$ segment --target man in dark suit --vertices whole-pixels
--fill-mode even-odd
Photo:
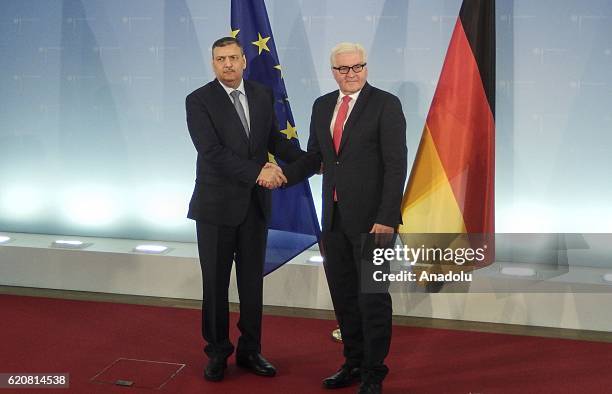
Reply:
[[[361,379],[360,393],[379,393],[382,389],[382,382],[388,371],[384,361],[390,347],[392,307],[388,287],[378,293],[363,291],[361,274],[370,267],[362,265],[364,241],[362,235],[369,233],[378,240],[391,239],[401,219],[400,208],[407,168],[407,155],[405,135],[406,124],[400,101],[396,96],[367,84],[366,52],[360,44],[340,43],[332,50],[331,59],[332,73],[340,89],[317,98],[313,106],[308,147],[311,172],[317,164],[312,164],[312,155],[322,160],[323,176],[322,198],[323,202],[323,221],[322,244],[327,279],[334,307],[343,339],[345,362],[338,372],[323,381],[323,386],[330,389],[348,386]]]
[[[261,354],[261,335],[263,272],[267,234],[267,224],[271,208],[271,191],[259,185],[274,188],[288,182],[281,168],[268,162],[268,151],[287,162],[291,162],[306,154],[279,133],[273,106],[274,100],[271,90],[260,84],[244,80],[242,76],[247,63],[240,43],[235,38],[225,37],[216,41],[212,48],[212,66],[217,78],[186,97],[186,109],[188,129],[197,153],[197,172],[195,186],[189,207],[188,217],[196,221],[198,247],[203,280],[202,334],[206,343],[205,352],[210,358],[203,375],[207,380],[218,381],[223,379],[228,357],[233,353],[234,347],[229,338],[228,289],[232,264],[235,259],[238,294],[240,298],[240,318],[238,324],[241,333],[236,350],[236,364],[262,376],[275,376],[276,370]]]

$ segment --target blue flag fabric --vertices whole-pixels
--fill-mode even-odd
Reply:
[[[283,79],[282,71],[265,5],[264,0],[231,0],[231,24],[232,36],[238,39],[243,46],[247,61],[247,67],[244,73],[244,79],[257,81],[270,87],[274,93],[276,114],[280,131],[295,144],[299,146],[296,129]],[[277,189],[272,192],[272,214],[269,226],[264,275],[269,274],[317,242],[320,237],[320,228],[309,184],[307,180],[288,188]]]

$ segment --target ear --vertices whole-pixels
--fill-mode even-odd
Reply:
[[[247,63],[245,54],[241,55],[243,56],[243,70],[245,70],[247,66]]]

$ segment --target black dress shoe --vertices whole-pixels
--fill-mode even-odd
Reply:
[[[227,367],[227,362],[225,357],[213,357],[209,359],[208,365],[205,367],[204,374],[204,378],[209,381],[221,381],[224,377],[224,372]]]
[[[323,387],[327,389],[333,389],[345,387],[352,385],[360,380],[360,370],[358,367],[342,366],[341,369],[331,376],[323,380]]]
[[[236,355],[236,361],[237,365],[241,367],[249,370],[255,374],[260,376],[264,376],[269,377],[275,376],[276,370],[274,366],[269,362],[259,353],[253,353],[246,355]]]
[[[382,391],[382,383],[363,382],[360,386],[358,392],[358,394],[380,394]]]

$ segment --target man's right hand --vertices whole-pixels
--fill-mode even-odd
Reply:
[[[267,162],[261,170],[259,175],[257,179],[257,184],[263,187],[265,187],[271,190],[275,189],[287,183],[287,180],[283,173],[282,169],[277,165],[273,163]]]

